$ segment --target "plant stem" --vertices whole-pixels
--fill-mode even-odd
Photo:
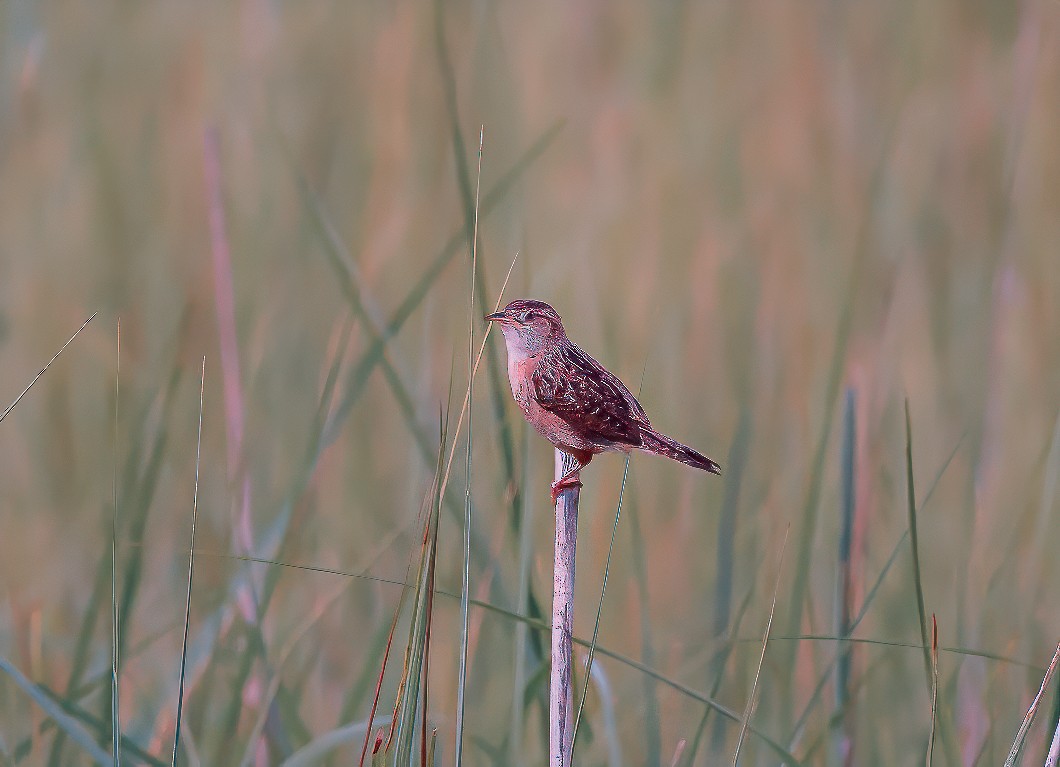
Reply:
[[[570,767],[573,732],[572,651],[576,543],[580,488],[576,486],[561,491],[557,497],[555,550],[550,693],[550,764],[554,767]],[[557,449],[555,453],[555,475],[557,482],[573,465],[573,458]]]

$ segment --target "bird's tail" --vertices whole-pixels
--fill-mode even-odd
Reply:
[[[661,433],[647,429],[641,432],[641,448],[647,451],[658,454],[715,474],[721,475],[721,467],[711,459]]]

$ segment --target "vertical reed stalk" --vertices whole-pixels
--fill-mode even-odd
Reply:
[[[550,766],[555,767],[570,767],[573,736],[572,652],[576,542],[580,488],[576,487],[561,490],[557,497],[552,627],[550,698]],[[557,449],[555,453],[555,476],[558,481],[573,465],[574,459]]]

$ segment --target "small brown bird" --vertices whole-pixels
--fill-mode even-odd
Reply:
[[[514,300],[501,312],[488,315],[485,320],[499,323],[507,345],[509,378],[514,397],[528,422],[555,446],[575,459],[577,465],[552,485],[552,500],[564,487],[581,486],[575,478],[595,455],[608,450],[628,452],[635,448],[658,454],[715,474],[721,474],[721,467],[709,458],[653,429],[641,405],[620,380],[566,337],[560,316],[546,303],[534,300]]]

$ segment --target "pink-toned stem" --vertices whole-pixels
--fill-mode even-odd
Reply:
[[[557,495],[552,626],[550,701],[550,766],[555,767],[570,767],[573,731],[572,655],[576,540],[580,489],[577,485],[563,490]],[[555,476],[557,481],[572,468],[574,459],[557,449],[555,453]]]
[[[216,128],[210,127],[204,131],[203,159],[214,281],[214,293],[222,374],[227,442],[227,465],[229,481],[239,494],[239,508],[234,520],[234,536],[239,554],[248,555],[253,553],[253,539],[250,511],[251,504],[250,481],[243,464],[244,416],[245,411],[243,399],[235,318],[234,284],[223,197],[219,139]],[[242,588],[236,598],[245,621],[254,623],[257,619],[255,599],[250,591]]]

